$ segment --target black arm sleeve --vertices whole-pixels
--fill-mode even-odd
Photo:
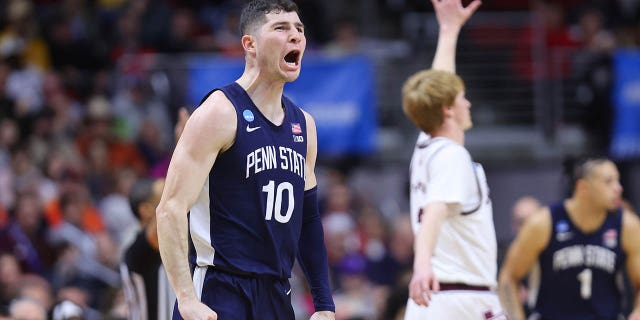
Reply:
[[[318,210],[317,187],[311,189],[306,191],[305,190],[303,208],[303,220],[298,253],[298,259],[308,281],[311,289],[315,311],[331,311],[335,312],[335,304],[334,304],[329,283],[327,250],[325,244],[321,218]]]

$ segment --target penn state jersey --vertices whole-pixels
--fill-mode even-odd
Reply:
[[[552,231],[548,246],[539,256],[540,272],[540,286],[535,311],[539,315],[539,319],[585,320],[594,319],[602,320],[609,319],[617,319],[621,309],[621,291],[618,283],[621,269],[624,263],[624,255],[621,244],[622,210],[610,212],[599,230],[586,234],[579,230],[572,222],[565,208],[564,203],[560,202],[550,207],[552,219]]]
[[[222,91],[234,106],[237,114],[237,130],[233,145],[227,150],[219,154],[212,168],[196,203],[190,211],[189,220],[191,263],[200,266],[219,266],[240,271],[285,278],[289,277],[296,256],[300,234],[305,183],[305,163],[307,147],[306,122],[303,112],[283,95],[282,104],[285,114],[282,125],[276,125],[265,118],[242,87],[235,82],[217,90]]]

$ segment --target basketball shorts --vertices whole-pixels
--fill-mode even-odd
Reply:
[[[411,299],[408,300],[407,307],[405,313],[405,320],[448,320],[452,319],[461,320],[506,320],[507,318],[502,308],[498,297],[496,293],[491,291],[476,291],[452,290],[450,291],[441,291],[431,296],[431,301],[428,307],[418,305]]]
[[[253,275],[249,276],[233,274],[218,270],[214,267],[196,267],[194,271],[193,280],[196,291],[199,296],[199,300],[216,312],[219,320],[294,320],[295,316],[291,301],[291,287],[287,279],[281,279],[269,276],[260,276]],[[173,320],[184,319],[180,316],[176,302],[173,315]]]

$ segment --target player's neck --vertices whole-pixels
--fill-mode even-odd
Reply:
[[[582,199],[575,196],[565,201],[565,207],[574,225],[576,225],[581,231],[586,232],[594,231],[601,227],[602,224],[608,213],[607,210],[596,205],[587,199]]]
[[[275,124],[280,124],[284,116],[282,105],[282,99],[284,83],[280,81],[273,81],[266,79],[257,72],[253,72],[245,70],[245,73],[236,81],[246,92],[256,106],[266,118]]]
[[[454,141],[459,144],[464,146],[465,140],[465,135],[463,130],[461,130],[455,126],[449,124],[445,121],[441,127],[434,131],[429,134],[433,137],[444,137]]]

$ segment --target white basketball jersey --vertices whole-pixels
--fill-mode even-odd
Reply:
[[[437,280],[442,283],[462,283],[470,285],[496,286],[497,259],[497,248],[491,201],[484,171],[481,165],[473,162],[469,153],[464,147],[447,138],[442,137],[430,138],[427,134],[421,133],[416,144],[411,162],[410,175],[411,182],[410,205],[412,226],[415,234],[419,229],[422,212],[429,203],[439,202],[461,204],[462,212],[446,218],[440,230],[432,260],[433,271]]]

